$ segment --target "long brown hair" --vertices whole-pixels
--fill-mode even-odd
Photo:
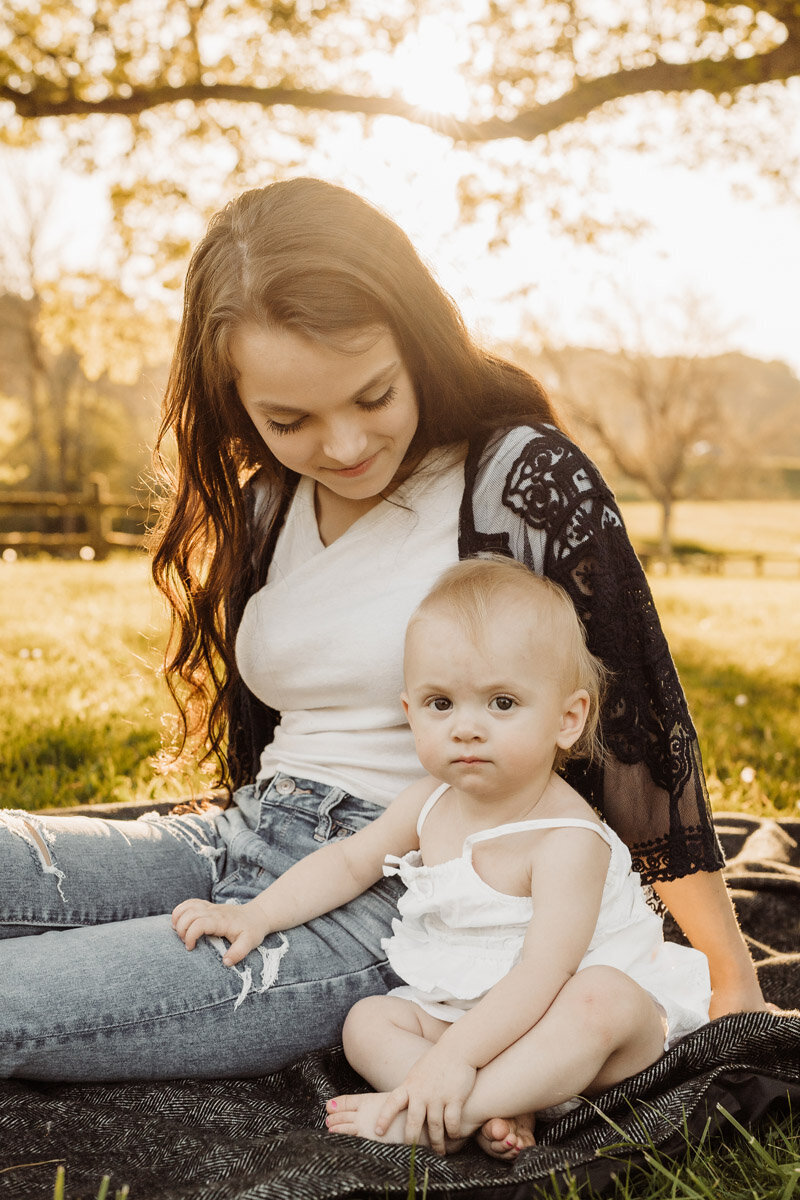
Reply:
[[[166,677],[181,717],[181,750],[197,739],[220,764],[219,782],[229,780],[225,747],[230,695],[237,678],[230,600],[241,595],[252,552],[242,483],[259,467],[275,490],[288,495],[296,482],[267,449],[238,398],[229,348],[233,332],[247,322],[288,329],[312,340],[336,341],[362,328],[384,326],[392,333],[416,391],[421,419],[408,454],[411,462],[438,446],[484,438],[494,430],[527,421],[557,423],[544,389],[526,372],[475,345],[456,305],[437,283],[399,227],[375,207],[346,189],[313,178],[298,178],[244,193],[214,216],[188,267],[181,322],[154,456],[170,498],[153,536],[153,576],[172,611],[172,635],[166,657]],[[174,437],[176,466],[168,469],[162,447]]]

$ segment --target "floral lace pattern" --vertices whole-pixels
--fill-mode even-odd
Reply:
[[[630,545],[616,501],[595,466],[564,434],[551,426],[512,431],[505,448],[494,443],[473,471],[481,471],[481,498],[485,506],[490,495],[544,544],[540,570],[567,590],[586,629],[590,648],[612,672],[600,720],[608,760],[602,765],[575,760],[567,764],[566,777],[603,815],[631,849],[636,867],[647,881],[672,879],[698,870],[717,870],[724,862],[713,829],[695,730],[642,567]],[[476,554],[487,549],[486,534],[477,532],[474,525],[461,550]],[[529,556],[518,552],[519,539],[508,535],[504,551],[524,560]],[[492,529],[491,519],[480,513],[481,529]],[[494,489],[487,483],[495,463],[498,471]]]

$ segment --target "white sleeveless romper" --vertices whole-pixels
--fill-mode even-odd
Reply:
[[[461,857],[428,867],[422,863],[420,850],[411,851],[401,858],[386,855],[385,875],[399,874],[407,890],[398,902],[400,918],[393,921],[393,936],[382,941],[390,964],[406,984],[389,993],[412,1001],[433,1016],[452,1022],[472,1007],[520,960],[525,935],[533,913],[532,899],[496,891],[477,874],[471,862],[474,844],[508,834],[559,827],[587,828],[602,837],[610,846],[611,854],[595,931],[578,970],[597,965],[612,966],[626,973],[652,995],[666,1015],[666,1050],[682,1037],[708,1022],[711,992],[707,959],[700,951],[663,940],[662,921],[647,904],[627,847],[608,826],[578,818],[530,820],[498,826],[466,837]],[[416,827],[419,835],[433,805],[450,785],[438,787],[423,806]]]

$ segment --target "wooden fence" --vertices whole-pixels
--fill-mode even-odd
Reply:
[[[76,554],[86,559],[103,560],[113,548],[144,548],[148,508],[133,495],[114,495],[109,492],[106,476],[94,473],[88,479],[83,493],[0,492],[0,522],[4,525],[12,524],[17,514],[34,520],[20,520],[19,525],[36,524],[45,528],[4,531],[0,527],[0,550],[8,557],[19,551],[23,553],[42,551],[62,555]],[[143,527],[141,532],[121,532],[113,528],[114,519],[121,516],[132,517]]]
[[[87,559],[103,560],[115,548],[143,548],[150,512],[147,505],[132,495],[114,495],[109,492],[107,478],[101,474],[92,474],[83,493],[54,493],[0,492],[0,555],[7,551],[26,553],[41,551],[62,555],[79,555]],[[646,571],[664,573],[674,569],[705,574],[797,577],[800,573],[800,557],[758,552],[675,551],[667,561],[650,550],[639,549],[638,554]],[[1,526],[10,524],[8,513],[33,515],[41,525],[60,525],[59,529],[3,531]],[[141,532],[124,532],[113,529],[113,521],[123,515],[141,526]]]
[[[790,578],[800,576],[800,557],[788,554],[742,551],[717,551],[709,550],[675,551],[667,558],[654,552],[637,550],[638,556],[646,572],[665,574],[675,570],[698,574],[761,577],[765,576]]]

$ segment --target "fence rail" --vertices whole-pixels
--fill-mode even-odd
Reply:
[[[115,548],[143,549],[146,541],[145,527],[149,524],[150,507],[132,494],[116,495],[110,493],[105,475],[97,473],[88,478],[84,493],[28,492],[0,492],[0,552],[48,552],[56,554],[75,553],[87,558],[102,560]],[[800,575],[800,556],[767,552],[675,550],[667,560],[650,549],[638,548],[637,553],[646,571],[661,574],[675,568],[691,572],[720,575],[737,574],[795,577]],[[9,524],[8,512],[35,516],[42,523],[58,523],[62,528],[55,530],[40,529],[3,531],[1,524]],[[121,514],[141,525],[141,532],[115,531],[113,523]]]
[[[646,573],[668,573],[674,568],[696,574],[782,577],[786,578],[800,576],[800,556],[775,552],[725,551],[705,550],[675,551],[668,557],[649,551],[636,551]]]
[[[87,558],[102,560],[115,548],[143,548],[145,544],[144,528],[149,514],[148,506],[132,495],[114,495],[109,491],[107,478],[101,474],[93,474],[88,479],[83,493],[31,492],[0,492],[0,523],[10,524],[8,513],[34,519],[38,525],[60,525],[58,529],[22,529],[7,531],[0,528],[0,550],[5,553],[46,551],[54,554],[75,553]],[[115,530],[112,523],[121,516],[134,517],[142,532],[127,532]],[[20,524],[30,523],[23,519]]]

